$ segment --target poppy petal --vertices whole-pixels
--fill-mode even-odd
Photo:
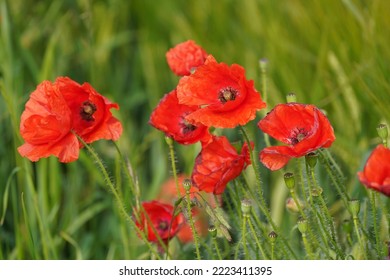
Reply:
[[[268,147],[264,149],[260,152],[260,160],[264,166],[273,171],[278,170],[282,168],[288,163],[291,158],[292,157],[288,155],[291,154],[291,149],[288,148],[290,147],[284,146],[279,146],[275,147]]]

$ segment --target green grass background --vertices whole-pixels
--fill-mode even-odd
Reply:
[[[41,81],[48,79],[54,81],[57,76],[67,76],[79,82],[89,82],[99,92],[120,105],[120,110],[113,113],[122,121],[124,132],[118,143],[121,150],[129,159],[139,181],[142,199],[153,199],[164,181],[170,177],[170,166],[167,147],[162,133],[147,124],[150,114],[162,96],[176,86],[178,79],[168,68],[165,58],[165,52],[176,44],[192,38],[218,60],[229,64],[236,63],[245,67],[248,79],[254,79],[257,89],[261,89],[259,59],[268,59],[268,110],[285,99],[286,93],[295,92],[300,102],[314,104],[326,111],[335,131],[336,139],[331,150],[344,171],[349,196],[365,199],[365,190],[357,181],[356,172],[361,169],[370,150],[380,141],[376,133],[376,125],[390,120],[390,50],[389,46],[390,30],[390,1],[380,0],[365,1],[361,0],[286,1],[254,0],[237,1],[229,0],[214,1],[90,0],[56,0],[50,1],[0,0],[0,215],[0,258],[9,259],[59,258],[64,259],[142,259],[145,252],[130,226],[125,223],[104,183],[99,171],[85,151],[81,152],[80,160],[69,164],[59,164],[56,158],[43,159],[34,164],[20,157],[15,149],[23,143],[19,131],[19,119],[29,95]],[[278,223],[290,227],[290,223],[284,221],[286,190],[282,183],[282,172],[271,173],[262,169],[265,190],[273,215]],[[114,146],[106,141],[99,141],[93,145],[105,161],[114,179],[119,177],[120,168]],[[189,174],[199,146],[184,147],[176,145],[179,169]],[[338,202],[331,185],[324,179],[324,190],[336,214]],[[259,150],[263,147],[261,134],[253,122],[251,133]],[[235,131],[229,131],[233,138],[237,139]]]

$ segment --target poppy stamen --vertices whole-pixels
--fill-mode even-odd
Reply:
[[[292,136],[288,139],[290,139],[290,143],[293,145],[295,145],[302,141],[304,139],[305,139],[308,134],[304,129],[305,128],[297,128],[292,131]]]
[[[221,90],[220,89],[219,95],[218,97],[222,104],[224,104],[229,101],[234,101],[236,98],[238,94],[238,91],[235,89],[231,87],[228,87]]]
[[[189,133],[197,129],[197,127],[186,120],[184,116],[183,118],[180,123],[180,124],[182,127],[182,133],[185,134]],[[187,115],[186,113],[185,115]]]
[[[97,109],[95,104],[89,101],[84,101],[80,109],[80,114],[83,120],[89,121],[93,121],[94,119],[93,115],[96,111]]]
[[[168,229],[168,223],[165,221],[161,221],[158,225],[158,229],[162,230],[164,231]]]

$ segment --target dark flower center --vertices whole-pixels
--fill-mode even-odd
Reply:
[[[294,145],[295,145],[302,141],[308,134],[305,130],[304,128],[295,128],[292,132],[290,137],[289,138],[291,144]]]
[[[168,223],[165,221],[160,221],[158,225],[158,229],[159,229],[163,231],[167,230],[168,228]]]
[[[231,87],[228,87],[221,90],[220,91],[218,97],[221,103],[224,104],[229,101],[233,101],[236,99],[238,92],[239,91]]]
[[[197,129],[198,128],[194,125],[188,122],[185,118],[186,115],[188,115],[188,113],[185,113],[183,116],[181,121],[180,122],[181,128],[182,126],[182,131],[180,131],[184,134],[190,133],[191,132]]]
[[[82,104],[81,108],[80,106],[80,114],[83,120],[89,121],[93,121],[94,119],[93,115],[96,111],[97,109],[95,104],[89,101],[85,101]]]

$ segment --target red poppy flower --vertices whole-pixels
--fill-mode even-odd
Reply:
[[[203,146],[201,151],[195,161],[195,165],[192,174],[192,180],[194,185],[202,191],[210,193],[219,194],[223,193],[228,182],[239,176],[243,170],[251,163],[248,148],[245,143],[240,154],[238,154],[234,148],[229,142],[227,138],[223,136],[219,137],[214,136],[212,141],[208,144]]]
[[[176,75],[181,76],[190,75],[193,70],[204,63],[206,59],[207,55],[204,49],[199,46],[192,40],[188,40],[177,45],[169,50],[166,54],[167,63],[171,69]]]
[[[174,237],[180,228],[183,219],[181,215],[173,216],[174,206],[154,200],[153,201],[143,202],[142,206],[144,210],[139,215],[139,220],[135,220],[137,226],[140,230],[144,231],[147,236],[147,239],[152,242],[158,242],[158,239],[155,233],[156,232],[163,241],[167,242],[170,238]]]
[[[189,106],[181,104],[179,105],[175,89],[168,94],[165,95],[152,113],[149,122],[154,127],[164,132],[167,136],[171,137],[180,144],[192,144],[199,141],[207,141],[211,138],[207,127],[201,124],[194,125],[186,121],[185,117],[196,110],[198,106]]]
[[[382,145],[378,145],[373,151],[369,157],[364,167],[363,171],[358,172],[358,176],[361,183],[367,187],[373,189],[386,195],[390,197],[390,149],[386,148]]]
[[[177,87],[177,94],[179,103],[191,106],[199,106],[199,109],[190,114],[185,118],[192,123],[201,123],[207,126],[211,126],[223,128],[233,128],[239,125],[244,125],[255,118],[257,110],[264,108],[266,105],[262,100],[260,95],[254,87],[254,81],[246,81],[244,68],[236,64],[229,66],[223,63],[217,63],[215,59],[210,54],[204,64],[198,67],[196,72],[189,76],[182,77]]]
[[[316,107],[312,105],[301,104],[297,103],[278,104],[264,119],[259,121],[258,126],[263,132],[282,142],[287,144],[287,146],[280,146],[268,147],[262,150],[260,154],[260,160],[265,166],[271,170],[277,170],[285,166],[292,157],[301,157],[320,148],[330,147],[335,139],[334,131],[326,116]]]
[[[60,77],[53,83],[45,81],[38,85],[36,90],[31,94],[21,118],[20,131],[25,143],[18,148],[19,153],[32,161],[37,161],[41,158],[47,157],[51,155],[58,157],[61,162],[71,162],[78,158],[81,145],[73,131],[83,138],[85,142],[90,143],[99,139],[108,139],[117,140],[122,132],[122,128],[121,124],[117,119],[113,117],[110,111],[111,108],[119,109],[118,105],[110,102],[104,97],[99,94],[87,83],[80,85],[68,78],[64,77]]]

